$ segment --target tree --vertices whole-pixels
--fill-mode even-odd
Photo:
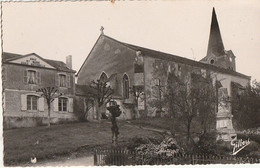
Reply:
[[[183,80],[175,74],[170,72],[168,75],[167,87],[167,91],[164,97],[168,107],[168,111],[170,115],[174,120],[175,126],[179,126],[180,132],[186,132],[186,138],[188,146],[193,139],[191,137],[192,133],[197,133],[200,137],[211,131],[212,128],[215,128],[215,119],[216,95],[216,91],[213,85],[212,80],[209,76],[203,77],[199,74],[192,73],[188,73]]]
[[[110,117],[112,125],[111,127],[112,135],[112,143],[117,143],[117,141],[119,133],[119,128],[117,124],[116,117],[119,117],[121,114],[122,113],[119,107],[120,106],[115,103],[117,102],[112,101],[111,103],[110,101],[110,106],[107,108],[111,115]]]
[[[133,95],[134,99],[134,107],[135,105],[134,110],[134,117],[135,119],[136,115],[140,115],[136,113],[138,113],[138,101],[144,93],[144,87],[142,86],[132,86],[130,89],[130,93]]]
[[[93,92],[88,94],[93,98],[96,100],[96,104],[98,116],[98,120],[100,120],[101,115],[100,113],[100,109],[103,105],[108,103],[111,99],[114,92],[114,91],[108,84],[108,82],[112,80],[116,75],[117,74],[112,74],[109,78],[104,80],[98,79],[96,81],[92,81],[92,84],[91,82],[90,86],[93,90]]]
[[[254,79],[251,86],[248,86],[244,88],[239,88],[233,85],[232,94],[232,110],[234,122],[234,125],[239,129],[246,129],[255,127],[259,126],[260,122],[260,94],[260,82],[255,81]]]
[[[48,128],[50,128],[50,119],[51,103],[55,100],[53,99],[57,98],[63,94],[59,93],[58,94],[59,90],[54,87],[44,87],[46,88],[41,88],[37,90],[37,92],[41,92],[41,97],[44,97],[46,100],[48,108]]]
[[[164,104],[163,94],[165,94],[165,87],[167,87],[161,84],[161,81],[158,77],[156,80],[155,78],[156,84],[151,88],[153,89],[155,93],[153,93],[153,95],[155,98],[156,99],[152,99],[149,103],[150,107],[155,108],[156,108],[156,116],[161,117],[161,113],[165,112],[163,111],[163,107],[165,103]]]

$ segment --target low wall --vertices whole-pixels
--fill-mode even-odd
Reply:
[[[46,125],[47,127],[48,120],[47,118],[39,117],[4,117],[3,124],[3,128],[6,129],[18,128],[31,127],[43,126]],[[76,118],[51,118],[50,120],[51,124],[57,124],[73,122],[78,121],[78,119]]]

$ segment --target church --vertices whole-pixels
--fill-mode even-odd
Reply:
[[[114,91],[113,98],[120,106],[123,113],[119,116],[119,119],[131,119],[146,116],[156,116],[157,109],[150,104],[158,96],[154,95],[154,90],[161,86],[166,85],[168,72],[174,72],[181,80],[193,73],[199,74],[203,76],[209,75],[215,83],[219,82],[221,86],[218,90],[218,96],[225,96],[231,99],[233,87],[242,89],[250,84],[251,77],[243,74],[236,71],[236,57],[231,50],[225,50],[222,39],[215,10],[213,7],[207,54],[201,61],[196,61],[182,57],[134,45],[119,41],[108,36],[102,31],[95,44],[77,74],[76,94],[80,97],[82,109],[87,115],[88,120],[96,120],[98,116],[95,106],[95,101],[87,99],[84,95],[84,90],[82,86],[89,86],[91,81],[99,79],[106,79],[115,74],[117,75],[108,83]],[[236,134],[233,127],[232,120],[231,106],[229,102],[225,108],[216,108],[216,128],[221,139],[230,140],[231,136]],[[165,73],[158,75],[153,72],[157,69],[165,70]],[[136,101],[136,89],[132,95],[133,88],[138,89],[137,106],[135,106]],[[106,108],[101,109],[101,113],[106,113]]]

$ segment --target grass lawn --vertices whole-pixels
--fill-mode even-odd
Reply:
[[[59,156],[72,154],[72,153],[76,152],[82,148],[88,149],[92,149],[99,146],[111,145],[111,122],[94,123],[96,122],[85,122],[83,123],[79,123],[56,125],[52,125],[50,129],[45,127],[25,128],[9,130],[4,130],[4,163],[6,166],[11,165],[18,165],[28,163],[33,155],[36,156],[38,161],[49,159],[52,159]],[[160,136],[158,133],[131,126],[124,121],[119,122],[120,135],[119,136],[119,143],[127,142],[131,138],[136,136],[141,137],[153,137]],[[91,153],[91,150],[88,151]]]
[[[166,130],[171,130],[173,119],[169,118],[162,118],[153,117],[149,118],[141,119],[131,120],[131,123],[139,126],[149,127],[161,129]]]

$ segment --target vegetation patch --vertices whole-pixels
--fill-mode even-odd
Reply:
[[[37,158],[37,161],[41,161],[49,159],[56,159],[61,156],[69,156],[73,153],[85,152],[84,155],[88,154],[92,154],[92,149],[95,148],[107,146],[111,146],[111,123],[105,122],[98,123],[92,122],[85,123],[80,123],[68,124],[54,125],[49,128],[45,127],[25,128],[16,129],[8,130],[4,130],[4,166],[13,166],[22,165],[30,162],[30,158],[34,156]],[[135,136],[144,137],[155,137],[160,136],[157,132],[149,131],[138,128],[125,125],[125,122],[118,122],[121,132],[118,141],[118,146],[125,146],[125,143],[130,141],[128,140]]]

